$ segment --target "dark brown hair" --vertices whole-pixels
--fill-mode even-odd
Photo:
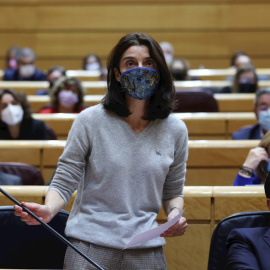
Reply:
[[[9,94],[13,96],[14,99],[21,105],[24,112],[24,114],[23,118],[26,119],[30,118],[32,114],[32,110],[29,103],[27,99],[27,97],[25,93],[21,91],[19,92],[15,92],[14,90],[10,89],[4,89],[0,91],[0,100],[1,102],[2,98],[5,94]]]
[[[172,77],[164,58],[163,52],[160,46],[153,38],[146,34],[135,32],[122,37],[115,47],[112,50],[108,58],[107,66],[108,72],[107,79],[108,91],[102,101],[102,103],[107,110],[111,110],[119,116],[126,117],[130,114],[125,101],[125,95],[122,90],[120,84],[116,79],[114,72],[115,67],[120,73],[119,63],[120,65],[120,60],[124,52],[131,46],[139,46],[144,45],[148,47],[150,56],[155,62],[160,73],[160,79],[159,86],[157,90],[150,100],[146,114],[145,119],[149,120],[162,119],[166,118],[173,110],[175,94],[175,90]]]

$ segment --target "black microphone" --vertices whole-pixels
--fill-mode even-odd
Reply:
[[[104,269],[82,252],[75,246],[65,238],[37,216],[27,208],[24,206],[13,197],[2,189],[3,188],[0,188],[0,192],[2,193],[12,201],[16,204],[20,206],[25,211],[40,223],[53,234],[68,246],[69,246],[82,256],[85,259],[93,265],[98,269],[100,270],[104,270]]]

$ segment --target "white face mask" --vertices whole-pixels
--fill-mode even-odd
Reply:
[[[166,63],[169,64],[173,61],[173,55],[168,53],[165,53],[164,55]]]
[[[2,110],[1,115],[1,120],[7,124],[8,125],[12,126],[17,124],[21,122],[23,118],[23,114],[24,114],[22,107],[19,105],[15,105],[9,104],[6,108]]]
[[[27,65],[23,65],[19,67],[19,73],[22,78],[29,78],[34,74],[35,70],[35,65],[29,64]]]
[[[91,63],[86,64],[86,70],[92,70],[90,71],[96,70],[100,70],[100,66],[99,63],[95,62]]]

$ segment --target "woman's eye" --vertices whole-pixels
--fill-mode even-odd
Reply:
[[[149,60],[148,62],[147,60],[147,65],[150,66],[154,65],[153,64],[153,61]]]
[[[133,62],[132,61],[128,61],[127,64],[128,67],[132,67],[133,66]]]

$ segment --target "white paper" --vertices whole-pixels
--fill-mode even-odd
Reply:
[[[132,238],[131,241],[123,248],[126,249],[136,245],[147,241],[157,237],[161,237],[159,236],[166,231],[176,223],[181,217],[184,211],[184,208],[178,215],[171,220],[161,225],[156,228],[150,230],[137,235]]]

